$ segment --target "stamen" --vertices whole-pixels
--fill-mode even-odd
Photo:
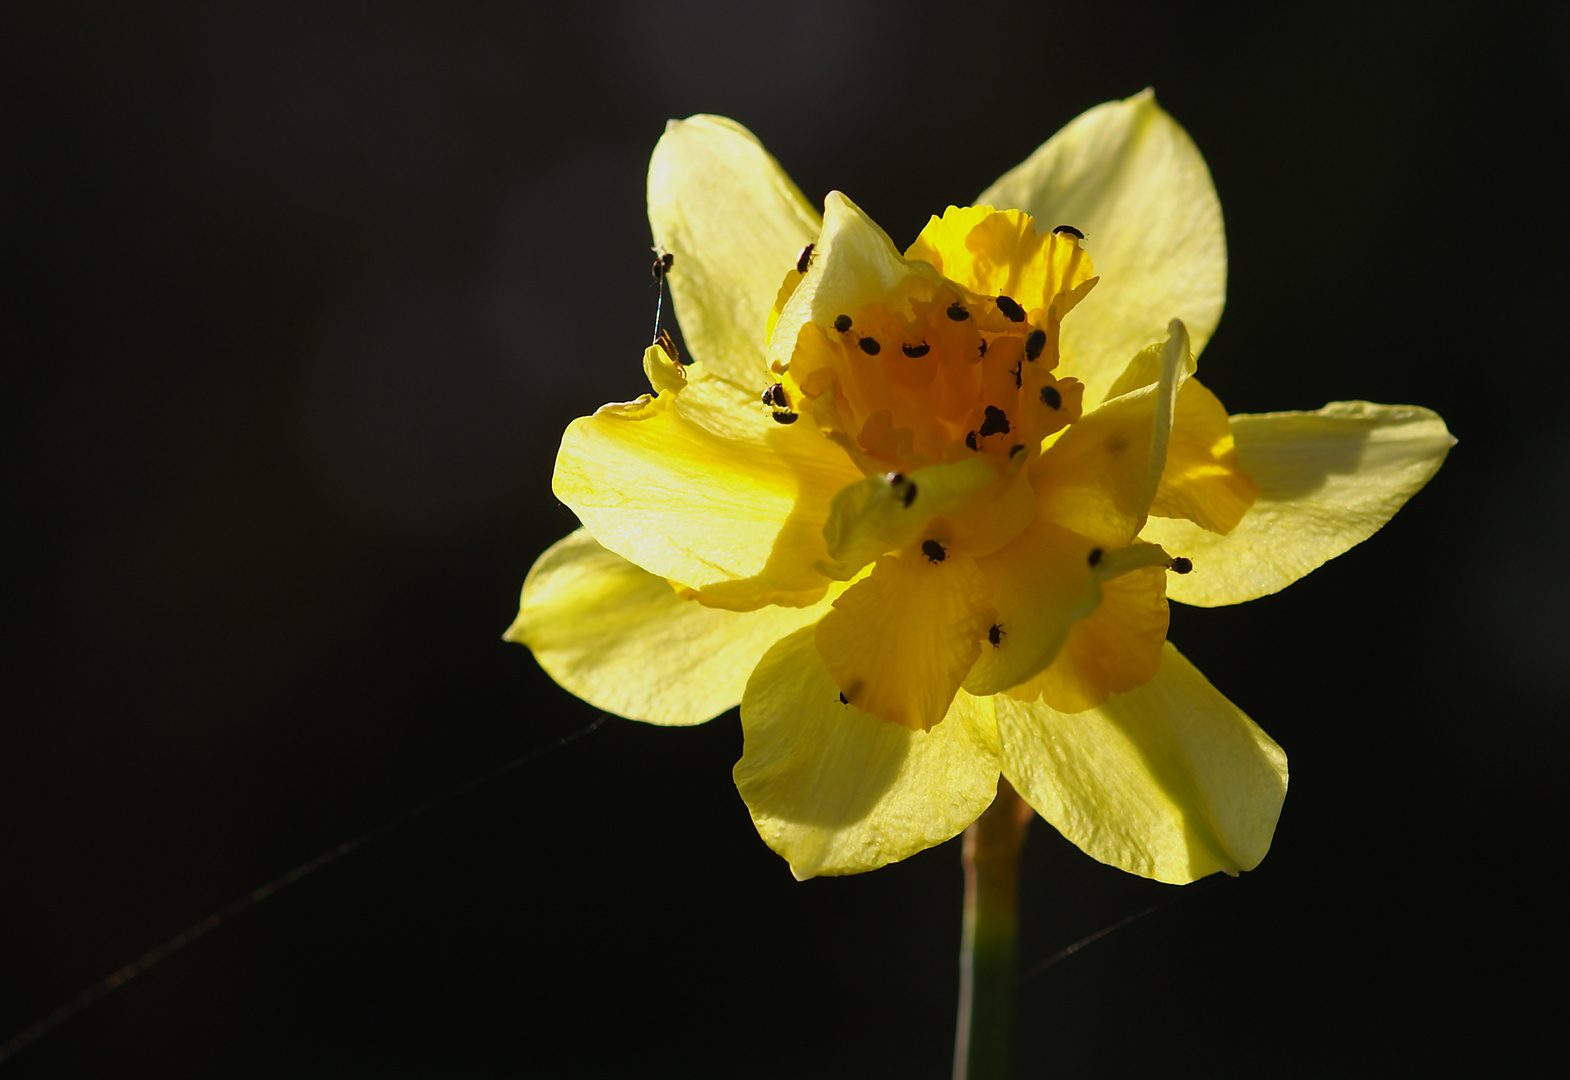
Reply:
[[[1040,398],[1041,402],[1054,410],[1058,410],[1062,404],[1061,393],[1053,386],[1045,385],[1041,387]]]
[[[873,338],[869,336],[860,338],[859,346],[864,353],[870,356],[874,356],[879,354],[881,350],[881,345]]]
[[[921,549],[924,555],[934,564],[944,561],[946,557],[946,550],[940,542],[930,539],[922,542]]]
[[[1025,311],[1015,300],[1005,295],[999,295],[995,300],[996,306],[1009,321],[1017,323],[1024,321]]]
[[[905,356],[912,358],[918,358],[926,355],[930,351],[930,346],[924,341],[916,345],[902,344],[902,350]]]
[[[1039,328],[1032,331],[1026,339],[1025,351],[1026,359],[1033,361],[1038,360],[1044,348],[1046,341],[1046,333]]]
[[[797,273],[805,274],[811,263],[815,245],[814,243],[809,243],[800,251],[796,264]]]
[[[836,331],[842,334],[847,332],[852,327],[852,319],[847,315],[841,314],[835,318],[833,325]]]

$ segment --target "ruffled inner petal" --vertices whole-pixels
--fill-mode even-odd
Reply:
[[[844,698],[863,711],[890,723],[927,731],[944,718],[957,691],[980,652],[996,614],[987,601],[986,585],[973,559],[933,547],[931,556],[911,549],[879,558],[869,576],[843,593],[816,628],[816,643],[825,666]]]
[[[1260,728],[1220,693],[1168,642],[1157,675],[1142,687],[1111,697],[1100,707],[1069,716],[1040,702],[1022,703],[1006,696],[994,697],[1005,776],[1033,808],[1090,856],[1126,871],[1170,883],[1186,883],[1219,870],[1230,874],[1256,867],[1268,851],[1288,785],[1286,755]]]
[[[761,837],[788,861],[796,878],[864,872],[904,858],[949,839],[975,820],[995,797],[998,773],[996,729],[990,700],[958,694],[943,721],[927,732],[885,722],[839,702],[837,685],[822,662],[811,627],[805,627],[777,643],[761,660],[747,685],[742,705],[743,754],[733,773]]]

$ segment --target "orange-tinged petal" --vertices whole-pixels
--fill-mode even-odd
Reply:
[[[958,688],[978,656],[996,615],[987,601],[985,583],[973,559],[957,553],[936,562],[917,551],[879,557],[870,575],[843,593],[816,628],[816,644],[829,674],[849,702],[879,719],[914,729],[928,730],[944,718]]]
[[[959,693],[942,721],[927,732],[885,722],[839,702],[837,685],[823,664],[809,626],[781,640],[762,658],[746,687],[741,714],[745,743],[733,776],[762,839],[788,861],[796,878],[864,872],[909,856],[951,838],[976,819],[995,797],[998,773],[996,732],[990,701]]]

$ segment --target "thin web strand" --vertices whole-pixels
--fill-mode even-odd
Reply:
[[[12,1036],[0,1048],[0,1065],[34,1042],[74,1017],[99,999],[241,913],[371,841],[464,796],[522,766],[594,732],[611,717],[603,713],[590,724],[509,761],[438,796],[418,804],[402,814],[349,839],[256,888],[219,911],[195,923],[87,989],[68,1002]]]
[[[1179,902],[1211,884],[1212,879],[1201,884],[1185,889],[1177,895],[1128,916],[1069,945],[1048,957],[1021,974],[1018,980],[1021,984],[1089,945],[1136,921]]]

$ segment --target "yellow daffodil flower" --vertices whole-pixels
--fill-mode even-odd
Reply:
[[[651,392],[573,422],[562,439],[553,488],[584,526],[548,550],[529,573],[509,639],[527,644],[555,681],[603,710],[656,724],[698,724],[740,703],[745,745],[734,778],[761,835],[799,877],[871,870],[956,836],[994,800],[1000,774],[1047,820],[1094,858],[1168,883],[1254,868],[1267,852],[1288,784],[1283,751],[1167,642],[1168,598],[1207,607],[1270,595],[1370,536],[1435,473],[1453,442],[1439,416],[1417,407],[1335,402],[1316,412],[1229,416],[1194,371],[1224,306],[1226,254],[1220,207],[1202,156],[1149,92],[1088,111],[966,207],[935,217],[904,253],[844,194],[830,193],[821,218],[748,130],[718,116],[670,123],[652,158],[647,195],[655,239],[675,256],[668,281],[694,364],[678,365],[657,345],[643,356]]]

